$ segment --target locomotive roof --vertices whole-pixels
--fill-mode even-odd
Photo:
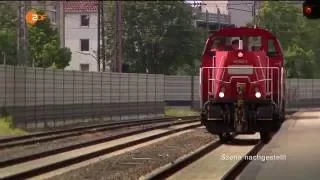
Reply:
[[[215,36],[244,36],[242,35],[251,36],[262,36],[267,37],[276,38],[272,33],[266,30],[261,28],[245,27],[240,27],[236,28],[232,27],[227,27],[229,28],[224,28],[214,33]]]

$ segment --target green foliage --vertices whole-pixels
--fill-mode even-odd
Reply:
[[[50,20],[48,17],[46,20],[37,22],[36,26],[28,26],[28,36],[30,56],[33,63],[35,67],[50,67],[54,62],[57,68],[62,68],[66,67],[69,63],[71,59],[71,54],[70,49],[66,48],[59,48],[59,38],[57,30],[53,29],[50,24]],[[11,65],[16,65],[17,59],[17,19],[17,10],[18,6],[17,2],[5,1],[7,2],[0,3],[0,11],[2,12],[0,15],[0,50],[1,48],[0,57],[0,63],[3,64],[3,56],[2,52],[4,52],[6,57],[6,64]],[[44,11],[37,10],[37,13],[44,14]],[[31,65],[32,61],[28,63]]]
[[[191,116],[196,116],[200,114],[200,112],[196,110],[185,108],[180,108],[170,107],[166,107],[165,110],[165,115],[168,117],[174,117]]]
[[[30,52],[31,58],[33,62],[32,64],[36,67],[42,67],[46,68],[51,67],[54,63],[56,68],[64,68],[69,65],[71,58],[71,52],[69,48],[60,48],[59,36],[57,30],[51,27],[50,20],[51,19],[47,18],[43,21],[39,21],[33,26],[29,26],[29,32],[28,32]],[[42,15],[45,13],[40,10],[36,10],[37,13]]]
[[[0,50],[1,48],[0,57],[0,62],[2,65],[3,61],[3,56],[2,52],[4,52],[6,57],[6,64],[12,65],[16,64],[17,44],[16,36],[17,36],[16,28],[17,16],[17,9],[14,2],[3,2],[1,3],[0,4],[0,13],[1,11],[0,18]]]
[[[199,61],[204,42],[204,32],[194,27],[193,28],[192,8],[181,1],[168,1],[164,2],[156,1],[141,1],[137,2],[133,1],[127,1],[122,3],[124,4],[124,21],[125,25],[124,48],[125,61],[130,67],[131,72],[144,73],[155,73],[176,74],[176,72],[181,66],[186,65],[190,66],[192,70],[196,67],[196,61]]]
[[[319,60],[320,53],[319,49],[320,43],[320,37],[315,35],[320,31],[320,21],[314,20],[309,20],[304,18],[300,7],[295,6],[285,1],[279,1],[275,2],[271,1],[265,1],[263,6],[260,12],[260,26],[264,27],[271,31],[272,33],[276,35],[280,42],[285,55],[285,65],[287,69],[289,79],[297,77],[304,78],[316,78],[320,77],[320,58]]]
[[[62,69],[69,65],[69,63],[71,59],[72,53],[70,49],[71,48],[69,48],[63,47],[65,48],[60,48],[57,55],[58,55],[55,60],[54,63],[55,63],[57,68]]]
[[[8,116],[0,118],[0,136],[10,136],[23,135],[28,133],[23,130],[16,128],[13,127],[13,122],[12,117]]]

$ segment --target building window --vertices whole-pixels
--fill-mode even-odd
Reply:
[[[89,26],[89,15],[81,15],[81,26]]]
[[[56,5],[53,5],[52,16],[51,22],[54,24],[56,24],[57,18],[57,12],[56,9],[57,11],[56,7],[57,9]]]
[[[50,15],[50,20],[52,24],[56,24],[56,11],[52,12],[50,12],[51,16]]]
[[[89,51],[89,39],[82,39],[80,40],[81,48],[80,46],[81,50],[82,51]]]
[[[89,64],[80,64],[80,70],[83,71],[89,71]]]

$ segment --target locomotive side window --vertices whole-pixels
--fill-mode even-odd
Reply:
[[[248,45],[249,51],[261,51],[262,43],[261,38],[262,40],[261,36],[251,36],[249,37],[248,38]]]
[[[239,42],[236,40],[242,40],[243,42],[243,49],[247,51],[261,51],[262,45],[262,37],[260,36],[217,36],[216,38],[215,36],[214,42],[211,48],[222,51],[233,51],[237,48],[234,47],[238,47],[236,43]]]
[[[276,50],[274,41],[270,39],[269,41],[268,39],[268,56],[271,57],[277,56],[278,54],[277,50]]]
[[[227,38],[225,37],[219,36],[215,38],[214,43],[212,48],[214,48],[218,50],[224,50],[226,45]]]

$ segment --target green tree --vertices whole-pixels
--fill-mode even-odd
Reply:
[[[17,52],[17,38],[16,40],[17,34],[16,30],[17,14],[17,7],[15,2],[4,2],[0,3],[0,13],[1,11],[0,18],[0,47],[1,51],[0,54],[1,58],[0,64],[2,64],[4,59],[3,53],[4,53],[6,60],[6,64],[12,65],[16,64]]]
[[[315,59],[320,55],[318,50],[320,38],[316,36],[320,29],[319,22],[311,21],[304,18],[301,9],[285,1],[279,1],[275,2],[271,1],[265,1],[260,11],[260,26],[264,27],[271,31],[275,35],[276,35],[280,42],[284,51],[286,63],[285,64],[288,73],[288,77],[291,78],[297,77],[304,78],[313,78],[320,74],[319,68],[320,66],[320,59]]]
[[[28,26],[28,35],[30,54],[32,60],[32,64],[36,67],[42,67],[46,68],[50,67],[54,64],[55,68],[64,68],[69,65],[71,58],[71,52],[69,48],[60,48],[59,36],[57,30],[51,27],[50,20],[51,19],[47,18],[43,21],[39,21],[33,26]],[[44,12],[40,10],[36,10],[37,13],[44,16]]]
[[[124,43],[125,62],[129,64],[131,71],[141,73],[156,73],[175,74],[178,69],[186,64],[194,69],[196,65],[195,61],[199,61],[201,52],[203,48],[204,33],[193,26],[192,17],[192,8],[182,1],[148,1],[132,2],[128,1],[124,3],[124,23],[125,28]]]

